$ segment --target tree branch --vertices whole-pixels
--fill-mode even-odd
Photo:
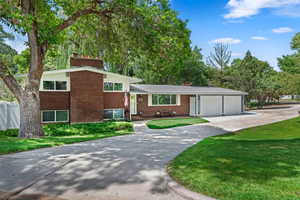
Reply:
[[[79,10],[76,12],[74,14],[64,21],[59,25],[58,26],[56,30],[57,30],[57,34],[58,33],[64,30],[75,23],[77,19],[83,16],[89,15],[91,14],[95,14],[104,17],[110,17],[107,15],[113,11],[108,9],[102,11],[96,10],[92,8],[86,8],[88,9]]]
[[[11,92],[14,94],[18,101],[21,99],[22,93],[22,89],[19,85],[17,81],[13,75],[11,75],[11,74],[7,68],[4,64],[4,63],[0,61],[0,77],[4,82]]]

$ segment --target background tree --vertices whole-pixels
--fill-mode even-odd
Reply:
[[[94,45],[84,49],[85,51],[90,50],[97,45],[97,48],[89,53],[91,55],[101,55],[112,62],[114,60],[123,60],[120,58],[126,58],[124,62],[129,62],[142,56],[146,58],[148,62],[156,63],[159,61],[181,63],[180,59],[176,57],[180,48],[184,50],[189,48],[190,40],[183,40],[180,36],[189,32],[182,33],[175,28],[186,25],[177,19],[177,14],[171,10],[167,0],[144,0],[146,1],[136,0],[53,0],[49,1],[41,0],[0,0],[0,20],[8,26],[17,32],[26,35],[28,39],[28,47],[30,51],[30,64],[27,79],[24,88],[17,82],[10,70],[12,66],[13,60],[10,56],[2,54],[0,58],[0,77],[15,96],[19,103],[21,119],[19,137],[37,137],[43,135],[41,126],[39,88],[41,77],[45,68],[45,59],[48,53],[58,44],[62,43],[70,34],[79,38],[88,36],[85,32],[89,32],[94,36],[89,43],[85,40],[89,45],[94,41]],[[171,53],[175,53],[174,57]]]
[[[222,86],[224,82],[224,69],[229,65],[231,60],[231,56],[232,52],[230,51],[229,46],[228,44],[218,43],[213,47],[214,51],[210,53],[210,56],[208,56],[207,61],[208,65],[212,65],[211,66],[216,68],[220,70],[218,70],[214,71],[218,73],[214,74],[216,75],[214,84],[220,86]]]
[[[263,105],[267,99],[270,92],[269,86],[272,81],[272,77],[275,73],[272,67],[266,62],[258,60],[256,57],[252,56],[251,52],[247,50],[246,56],[242,59],[237,59],[233,61],[231,67],[226,68],[226,85],[231,88],[247,92],[246,100],[248,104],[252,99],[256,99],[258,101],[259,105]]]
[[[11,34],[5,31],[4,30],[2,25],[0,23],[0,54],[10,55],[13,56],[17,54],[17,51],[5,43],[5,40],[13,40],[14,38],[15,37]]]
[[[188,82],[192,83],[193,86],[207,86],[210,73],[209,67],[203,62],[203,56],[201,53],[201,49],[196,46],[193,50],[190,57],[189,58],[185,60],[179,73],[178,80],[180,80],[179,84],[188,83]]]
[[[295,53],[290,55],[286,55],[280,58],[278,58],[278,64],[280,68],[283,72],[286,72],[294,74],[300,74],[300,33],[297,33],[293,38],[291,42],[291,49],[296,51]]]

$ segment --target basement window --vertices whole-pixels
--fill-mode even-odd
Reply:
[[[48,111],[43,111],[41,112],[42,122],[46,123],[57,122],[68,122],[69,120],[69,114],[68,110],[46,110]]]
[[[120,119],[124,119],[124,109],[105,109],[104,112],[104,119],[116,119],[116,120]]]
[[[123,91],[123,84],[121,83],[105,82],[104,83],[104,91],[110,91],[108,92],[119,91]]]

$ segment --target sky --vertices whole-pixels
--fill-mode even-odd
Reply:
[[[202,48],[202,52],[206,58],[210,53],[215,43],[220,42],[227,43],[231,49],[233,58],[243,58],[247,50],[251,50],[252,54],[262,60],[269,62],[271,66],[278,70],[277,62],[277,58],[294,52],[290,48],[290,44],[291,40],[296,33],[300,31],[300,0],[171,0],[171,6],[178,12],[181,19],[188,20],[188,27],[191,31],[191,38],[192,44]]]
[[[178,12],[180,18],[188,21],[188,27],[191,31],[191,38],[192,44],[202,48],[202,52],[205,57],[209,56],[215,43],[219,42],[226,43],[230,46],[233,58],[242,58],[245,54],[247,50],[251,51],[253,55],[264,61],[268,61],[274,68],[278,70],[277,62],[277,58],[294,52],[290,50],[290,43],[293,36],[300,31],[300,0],[170,0],[172,8]],[[26,39],[18,34],[15,41],[8,41],[6,42],[19,52],[25,49],[24,42]]]

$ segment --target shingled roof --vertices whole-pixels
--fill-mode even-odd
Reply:
[[[190,94],[211,95],[247,95],[248,93],[240,91],[230,89],[214,87],[204,87],[188,86],[168,85],[156,85],[136,84],[131,84],[130,89],[131,92],[136,93],[142,93],[149,94],[147,93],[154,94]]]

